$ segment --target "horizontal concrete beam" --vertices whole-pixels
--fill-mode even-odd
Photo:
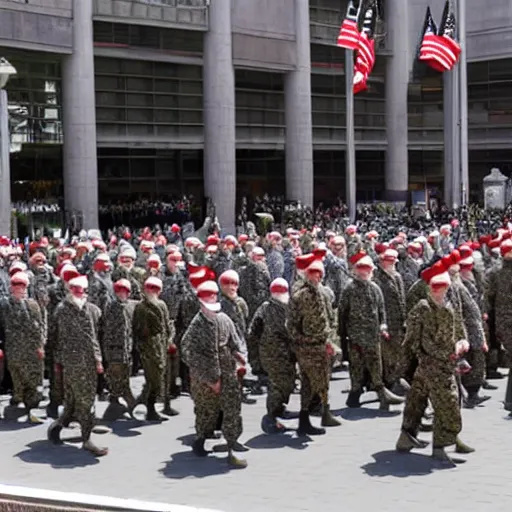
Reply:
[[[122,512],[221,512],[216,510],[177,505],[173,505],[107,497],[55,491],[50,491],[32,488],[4,485],[0,485],[0,509],[15,510],[16,505],[20,506],[19,510],[28,512],[35,511],[37,506],[43,506],[54,512],[79,510],[84,512],[89,511]]]

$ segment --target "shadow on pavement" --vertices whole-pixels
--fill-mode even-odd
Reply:
[[[212,455],[203,458],[197,456],[191,451],[187,451],[176,453],[171,455],[171,459],[165,463],[165,467],[159,471],[166,477],[173,479],[181,479],[189,477],[204,478],[209,476],[225,474],[231,470],[225,458],[218,458]]]
[[[412,453],[400,453],[395,450],[388,450],[375,453],[371,456],[376,460],[360,467],[368,476],[377,477],[394,476],[400,478],[405,478],[411,476],[418,476],[427,475],[437,470],[449,469],[451,468],[427,455]]]
[[[287,433],[273,435],[261,434],[252,438],[245,443],[246,446],[253,449],[273,449],[286,447],[298,450],[302,450],[308,447],[308,443],[312,441],[311,437],[307,436],[298,437],[294,435],[293,436]],[[287,432],[294,432],[293,429]]]
[[[0,432],[17,431],[40,426],[26,421],[22,421],[0,420]]]
[[[400,410],[382,411],[378,409],[362,408],[350,408],[345,408],[332,411],[333,415],[340,416],[345,420],[350,421],[356,421],[368,419],[397,417],[403,413]]]
[[[180,441],[181,441],[182,445],[191,447],[194,442],[196,438],[196,435],[193,433],[189,434],[188,434],[178,437],[177,440]]]
[[[51,444],[47,441],[35,441],[27,445],[28,449],[17,454],[14,456],[21,459],[23,462],[35,464],[45,464],[58,469],[69,469],[81,467],[85,467],[98,464],[98,459],[88,452],[72,445],[64,445],[56,446]]]
[[[113,434],[119,437],[135,437],[141,435],[142,433],[136,430],[140,428],[152,425],[152,424],[145,421],[139,420],[126,420],[122,419],[111,422],[102,421],[101,424],[105,425],[112,429]]]

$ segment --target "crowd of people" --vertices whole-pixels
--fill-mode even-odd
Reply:
[[[475,408],[489,399],[481,389],[497,389],[488,381],[504,377],[498,367],[510,365],[506,355],[512,351],[512,227],[505,213],[487,213],[473,206],[454,212],[442,209],[434,214],[362,208],[355,224],[348,223],[344,205],[314,210],[264,199],[255,204],[259,214],[250,219],[242,208],[239,235],[222,235],[210,204],[211,215],[197,233],[185,233],[177,223],[139,229],[115,228],[106,233],[91,229],[63,239],[40,234],[25,247],[5,236],[0,237],[0,365],[5,371],[3,388],[12,395],[4,416],[23,405],[30,423],[44,422],[37,412],[45,397],[41,390],[45,373],[49,377],[48,440],[59,445],[61,430],[74,421],[80,425],[84,448],[99,457],[109,452],[90,440],[95,423],[94,403],[97,397],[110,402],[103,418],[112,421],[131,415],[140,404],[146,407],[146,421],[163,421],[179,413],[171,405],[175,397],[189,393],[194,402],[196,437],[192,450],[198,457],[208,456],[204,441],[224,435],[231,467],[244,468],[248,463],[235,454],[248,449],[239,441],[243,426],[241,403],[253,401],[248,395],[267,392],[266,411],[260,426],[268,436],[285,432],[281,420],[291,417],[286,407],[298,382],[300,387],[299,435],[321,435],[341,422],[330,412],[329,389],[332,367],[341,361],[348,365],[351,385],[346,407],[359,408],[362,393],[375,391],[383,411],[405,402],[396,450],[404,452],[427,446],[418,436],[419,430],[433,430],[432,456],[450,466],[463,461],[448,454],[446,448],[455,445],[457,454],[474,451],[461,440],[461,407]],[[133,395],[129,378],[142,369],[146,383],[139,397]],[[506,391],[505,408],[512,412],[512,382]],[[426,423],[428,403],[433,408],[433,424]],[[310,418],[319,414],[320,427]]]

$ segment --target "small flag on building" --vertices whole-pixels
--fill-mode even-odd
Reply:
[[[456,23],[452,5],[450,0],[447,0],[444,9],[442,22],[438,31],[429,8],[427,10],[424,32],[419,54],[419,60],[424,62],[433,69],[440,72],[450,71],[456,64],[461,52],[461,48],[455,40]]]
[[[372,2],[366,11],[364,17],[362,30],[360,34],[359,45],[357,51],[354,73],[354,94],[366,90],[368,77],[372,70],[375,64],[375,42],[374,37],[376,24],[377,10],[376,2]]]
[[[344,20],[341,26],[337,42],[337,46],[351,50],[355,50],[358,48],[360,35],[359,23],[362,5],[365,1],[361,0],[356,0],[357,4],[354,4],[354,0],[350,0],[347,8],[347,12]]]

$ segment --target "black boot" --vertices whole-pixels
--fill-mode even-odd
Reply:
[[[60,438],[60,434],[63,428],[62,423],[61,425],[59,421],[54,421],[49,427],[47,431],[47,434],[48,440],[54,444],[63,444],[62,440]]]
[[[277,419],[276,417],[268,414],[262,417],[261,423],[261,427],[264,433],[271,435],[276,434],[285,433],[286,429]]]
[[[205,440],[202,438],[198,437],[194,442],[192,445],[192,449],[194,454],[200,457],[206,457],[208,454],[204,447]]]
[[[357,391],[350,391],[346,402],[347,407],[352,408],[359,408],[361,407],[360,400],[361,392]]]
[[[146,421],[164,421],[168,420],[168,418],[161,415],[156,411],[155,404],[153,403],[148,402],[147,406],[147,410]]]
[[[313,427],[311,424],[308,411],[301,411],[299,417],[298,435],[321,435],[325,434],[325,429]]]

